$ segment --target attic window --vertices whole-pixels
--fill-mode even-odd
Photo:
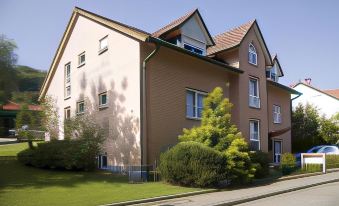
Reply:
[[[250,64],[257,65],[257,53],[255,47],[254,48],[253,44],[249,44],[249,50],[248,54],[249,62]]]
[[[196,47],[186,43],[184,43],[184,47],[185,49],[198,54],[201,55],[203,55],[203,49],[202,49],[198,47]]]

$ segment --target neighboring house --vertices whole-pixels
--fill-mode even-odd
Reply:
[[[260,150],[271,153],[272,160],[279,163],[281,152],[291,152],[291,106],[290,95],[299,93],[277,82],[283,75],[277,56],[272,59],[256,20],[252,21],[214,37],[211,36],[198,10],[193,11],[178,19],[152,34],[140,30],[120,23],[81,9],[75,8],[41,90],[40,99],[48,95],[55,99],[60,117],[60,127],[59,138],[63,139],[63,119],[84,113],[93,114],[106,132],[108,139],[105,145],[105,153],[99,158],[101,167],[114,166],[154,164],[161,153],[177,143],[177,138],[183,129],[199,125],[203,106],[202,99],[217,86],[224,88],[224,94],[234,105],[232,112],[232,119],[249,143],[252,150]]]
[[[10,100],[7,104],[1,105],[0,106],[0,137],[3,136],[8,136],[9,134],[9,130],[15,128],[15,119],[17,114],[21,109],[22,105],[19,104],[11,101]],[[38,105],[26,105],[28,106],[28,110],[33,111],[41,111],[41,107]]]
[[[335,114],[339,112],[339,89],[327,90],[322,90],[317,88],[312,85],[311,84],[311,79],[307,78],[304,82],[300,82],[294,85],[293,88],[303,94],[301,96],[293,100],[292,103],[293,108],[294,108],[300,103],[304,105],[307,103],[312,104],[312,105],[317,107],[319,110],[320,115],[324,115],[328,118],[332,117]]]

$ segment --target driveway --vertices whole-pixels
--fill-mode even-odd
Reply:
[[[302,206],[339,206],[339,182],[331,183],[310,188],[302,190],[292,192],[266,198],[238,205],[239,206],[284,206],[288,205],[291,206],[295,205]]]

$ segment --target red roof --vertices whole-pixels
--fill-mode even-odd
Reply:
[[[329,90],[323,90],[323,92],[324,92],[339,99],[339,89],[333,89]]]
[[[212,46],[207,49],[207,54],[210,55],[227,49],[232,48],[239,45],[255,21],[256,20],[251,20],[251,21],[225,32],[217,35],[213,38],[216,46]]]
[[[10,102],[4,105],[2,105],[2,110],[19,110],[21,109],[21,105],[17,103],[9,101]],[[41,106],[37,105],[28,105],[28,110],[35,111],[41,111]]]
[[[167,32],[180,25],[192,16],[197,10],[198,9],[193,9],[195,10],[191,11],[183,16],[173,21],[157,31],[152,34],[153,37],[159,37]]]

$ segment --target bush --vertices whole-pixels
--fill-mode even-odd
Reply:
[[[296,159],[293,154],[289,153],[284,153],[281,158],[281,166],[280,164],[281,170],[283,175],[287,175],[292,173],[296,168]]]
[[[40,143],[36,148],[32,149],[27,149],[23,151],[18,154],[18,160],[24,164],[33,166],[41,168],[56,169],[75,170],[92,170],[96,168],[96,158],[100,151],[97,145],[98,143],[94,141],[90,141],[87,139],[78,139],[76,140],[54,140],[50,142],[44,143]]]
[[[326,155],[326,169],[337,168],[339,168],[339,155]]]
[[[250,152],[250,158],[255,169],[256,170],[254,175],[256,179],[257,178],[263,178],[269,175],[269,163],[270,161],[268,153],[260,151],[256,151],[254,152]]]
[[[221,181],[227,179],[226,168],[226,163],[227,161],[225,155],[215,150],[200,143],[194,142],[182,142],[177,145],[161,155],[159,168],[162,178],[166,181],[171,183],[176,184],[187,186],[202,187],[206,187],[215,186]]]

